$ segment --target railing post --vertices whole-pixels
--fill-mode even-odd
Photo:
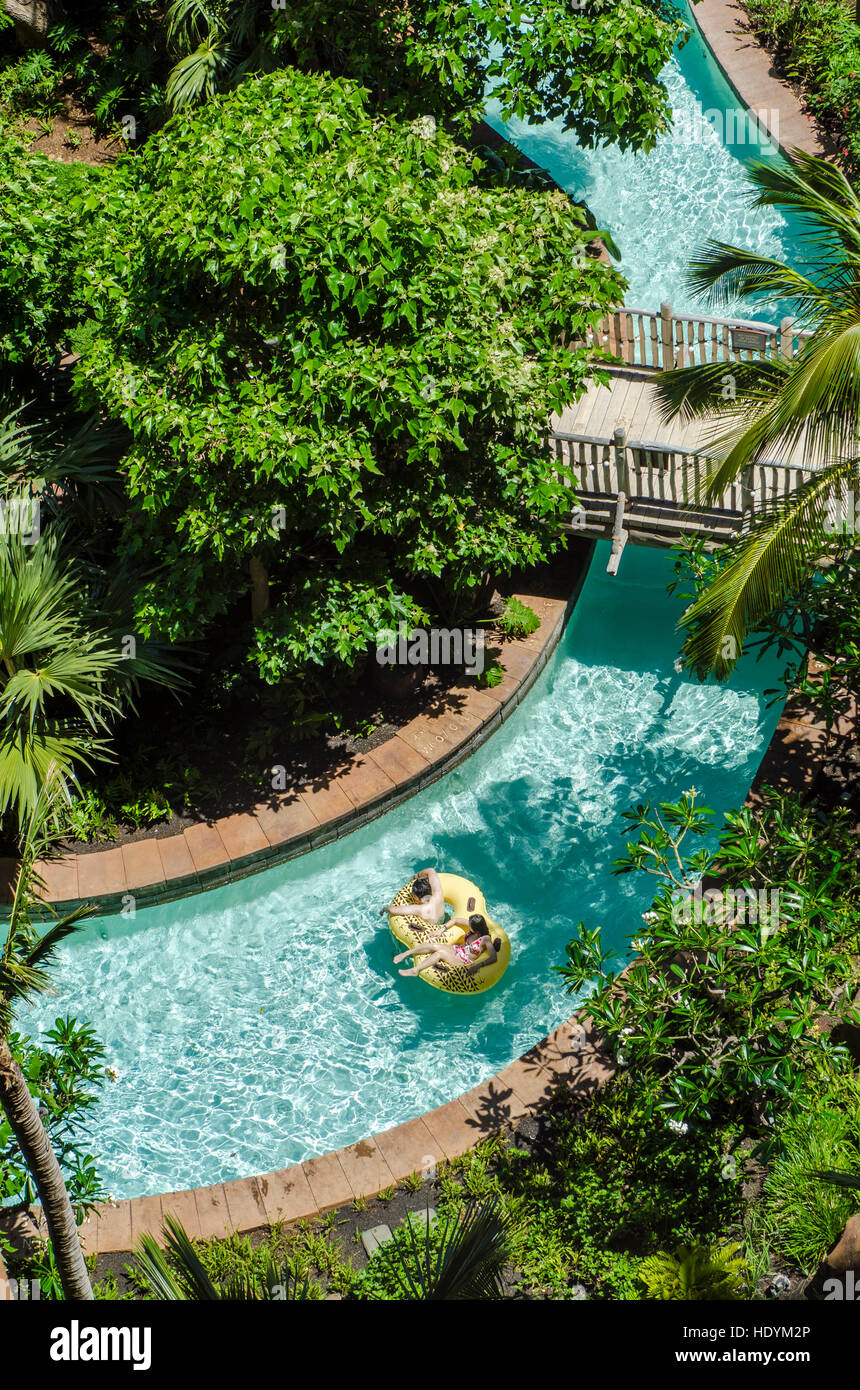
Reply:
[[[664,370],[671,370],[674,366],[673,318],[671,302],[662,302],[660,308],[662,355],[662,366]]]
[[[791,360],[793,357],[793,331],[794,319],[790,317],[785,317],[781,320],[780,327],[780,355],[785,360]]]
[[[619,492],[628,490],[627,447],[627,427],[619,424],[614,431],[614,460],[617,478],[617,488]]]
[[[747,464],[741,472],[741,510],[744,515],[750,514],[750,523],[754,518],[756,498],[753,485],[755,477],[755,465]]]

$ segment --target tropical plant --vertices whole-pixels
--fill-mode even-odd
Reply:
[[[739,1256],[740,1244],[729,1243],[722,1246],[709,1247],[700,1245],[679,1246],[673,1254],[663,1253],[646,1258],[640,1266],[639,1275],[646,1287],[648,1297],[658,1300],[710,1301],[741,1299],[744,1295],[747,1271],[744,1259]]]
[[[168,1214],[161,1229],[166,1249],[161,1249],[150,1233],[143,1234],[134,1249],[136,1277],[150,1297],[167,1301],[296,1301],[309,1299],[310,1282],[307,1277],[300,1279],[288,1268],[279,1269],[271,1258],[260,1273],[238,1275],[224,1282],[216,1282],[210,1277],[182,1223],[173,1214]]]
[[[37,1189],[66,1298],[92,1300],[93,1295],[80,1244],[75,1216],[59,1163],[47,1135],[26,1078],[10,1046],[9,1035],[14,1003],[32,998],[48,986],[46,967],[59,944],[75,930],[88,909],[83,904],[39,934],[33,924],[34,892],[39,883],[35,865],[39,858],[50,851],[51,836],[64,786],[58,769],[48,767],[29,815],[19,847],[19,861],[7,933],[0,960],[0,1104]]]
[[[121,651],[102,634],[88,630],[80,616],[80,589],[73,566],[61,560],[56,534],[43,533],[29,546],[18,532],[7,531],[0,538],[0,814],[12,809],[23,827],[35,811],[50,776],[67,778],[77,763],[90,768],[93,757],[105,753],[108,718],[118,710],[116,699],[109,691],[109,681],[122,659]]]
[[[474,182],[473,162],[443,131],[373,118],[355,85],[289,72],[265,75],[168,126],[102,183],[78,286],[81,315],[96,326],[74,372],[81,403],[124,421],[134,437],[124,462],[129,503],[119,550],[133,572],[146,560],[158,573],[137,586],[135,631],[196,639],[245,592],[253,595],[255,659],[267,680],[314,653],[344,661],[367,648],[370,629],[422,607],[428,581],[452,590],[478,589],[487,575],[534,563],[561,544],[570,495],[542,443],[549,409],[575,397],[593,368],[588,352],[561,348],[562,332],[578,338],[623,291],[618,273],[583,253],[592,233],[560,190],[501,189]]]
[[[515,639],[521,639],[530,635],[540,627],[540,619],[533,609],[524,603],[515,596],[511,596],[507,601],[503,612],[497,622],[498,627],[509,637]]]
[[[391,1239],[374,1252],[358,1281],[356,1291],[359,1296],[433,1301],[501,1298],[503,1293],[503,1274],[509,1259],[514,1227],[512,1218],[495,1198],[483,1203],[469,1203],[446,1218],[431,1222],[429,1211],[410,1215]]]
[[[118,511],[123,495],[118,476],[118,462],[128,441],[127,430],[100,419],[96,413],[78,414],[70,410],[39,408],[34,401],[18,401],[10,384],[0,392],[0,497],[20,507],[22,490],[26,487],[52,517],[67,522],[72,519],[91,521],[101,513]]]
[[[76,1219],[82,1220],[90,1207],[105,1196],[94,1157],[85,1150],[77,1132],[80,1119],[98,1100],[98,1091],[108,1073],[104,1065],[104,1048],[91,1026],[70,1017],[59,1017],[37,1040],[10,1030],[6,1039],[34,1098],[47,1135],[62,1170]],[[10,1126],[0,1116],[0,1203],[31,1205],[36,1199],[35,1184]]]
[[[744,0],[744,6],[757,33],[775,47],[780,67],[803,91],[805,107],[819,122],[850,170],[860,168],[860,0]]]
[[[405,10],[367,0],[283,0],[264,10],[253,0],[172,0],[166,16],[167,42],[178,59],[168,78],[167,97],[174,108],[204,101],[250,74],[290,63],[305,71],[347,77],[363,84],[375,109],[411,119],[428,115],[467,130],[481,117],[488,94],[500,101],[504,115],[533,120],[560,119],[586,145],[606,140],[648,149],[668,123],[669,108],[659,75],[684,27],[675,8],[664,0],[590,0],[586,12],[558,0],[527,1],[514,9],[501,0],[411,0]]]
[[[755,188],[754,207],[777,206],[797,220],[804,233],[807,258],[803,272],[760,254],[713,241],[690,268],[691,288],[716,304],[722,295],[755,297],[760,304],[792,302],[797,308],[797,328],[810,333],[792,360],[762,359],[731,364],[732,390],[726,390],[727,363],[701,364],[661,373],[656,393],[665,417],[702,418],[713,421],[707,448],[711,461],[704,493],[715,500],[750,464],[784,456],[800,446],[813,476],[786,498],[769,504],[729,550],[724,565],[682,617],[687,663],[700,674],[728,675],[740,655],[747,635],[804,582],[824,553],[854,543],[838,535],[830,517],[860,485],[860,200],[843,173],[826,161],[794,149],[783,164],[755,164],[749,176]]]
[[[860,1178],[850,1172],[860,1164],[860,1081],[850,1073],[829,1078],[820,1093],[807,1087],[798,1095],[796,1107],[779,1126],[776,1151],[764,1182],[761,1201],[767,1215],[774,1219],[774,1244],[785,1260],[805,1273],[813,1273],[828,1250],[833,1246],[856,1207]]]
[[[622,975],[602,946],[600,930],[580,925],[579,936],[568,945],[568,962],[559,968],[573,993],[597,988],[583,1007],[632,1079],[640,1100],[671,1115],[677,1125],[740,1121],[765,1145],[772,1139],[774,1119],[791,1107],[803,1073],[844,1055],[817,1026],[821,1014],[832,1011],[856,1022],[856,1010],[845,1002],[858,973],[850,955],[857,949],[860,877],[850,815],[839,810],[823,825],[812,809],[772,792],[758,815],[748,808],[727,817],[718,848],[688,852],[684,842],[688,834],[703,840],[712,833],[710,812],[697,805],[694,788],[677,802],[640,806],[625,814],[637,835],[616,865],[616,872],[647,872],[662,885],[633,944],[640,952]]]

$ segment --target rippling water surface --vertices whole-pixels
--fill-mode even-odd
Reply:
[[[702,304],[693,299],[684,283],[688,263],[709,237],[794,262],[798,258],[797,232],[775,208],[753,210],[749,204],[748,164],[753,160],[774,161],[778,150],[749,122],[689,18],[689,5],[677,0],[693,30],[689,43],[677,50],[663,74],[674,112],[674,125],[647,157],[613,147],[591,151],[580,150],[572,134],[563,131],[560,121],[533,127],[515,119],[505,124],[498,115],[498,103],[488,103],[487,118],[577,199],[585,199],[600,226],[612,233],[621,255],[620,267],[630,283],[625,304],[654,311],[667,299],[678,312],[704,312]],[[749,301],[737,300],[725,309],[714,310],[723,316],[757,317]],[[767,309],[768,320],[777,322],[781,310]]]
[[[572,1011],[555,966],[578,920],[601,924],[621,952],[651,897],[637,876],[612,877],[611,862],[623,849],[621,812],[640,799],[673,796],[693,784],[722,812],[741,803],[778,714],[764,707],[761,691],[774,683],[774,670],[743,662],[730,687],[702,686],[673,674],[679,604],[664,593],[671,563],[668,554],[630,546],[615,580],[604,575],[608,546],[600,545],[564,640],[525,702],[477,754],[434,786],[343,841],[222,889],[138,913],[135,922],[98,918],[61,950],[52,993],[20,1021],[31,1029],[49,1027],[61,1010],[92,1020],[119,1075],[92,1114],[92,1141],[109,1191],[119,1197],[210,1183],[283,1166],[399,1123],[479,1083],[534,1043]],[[513,960],[502,984],[476,999],[451,997],[395,974],[390,937],[375,911],[413,872],[429,863],[469,876],[484,888],[491,910],[512,936]]]

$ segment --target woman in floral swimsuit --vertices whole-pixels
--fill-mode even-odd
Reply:
[[[398,971],[403,976],[416,976],[421,971],[439,965],[455,968],[465,966],[470,976],[495,961],[501,942],[498,938],[495,943],[487,933],[487,922],[481,914],[474,914],[466,919],[454,917],[449,925],[456,925],[469,929],[463,943],[454,944],[437,942],[411,947],[394,957],[394,963],[398,964],[409,956],[413,956],[413,967]],[[414,961],[417,956],[427,956],[419,962]],[[486,960],[477,960],[486,952]]]

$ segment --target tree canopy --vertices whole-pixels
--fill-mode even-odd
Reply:
[[[411,614],[427,581],[441,580],[448,591],[477,583],[482,573],[539,561],[559,540],[558,520],[570,506],[564,480],[554,474],[544,443],[548,414],[573,397],[591,369],[585,350],[562,347],[562,335],[576,343],[623,291],[619,274],[584,251],[592,236],[579,209],[557,188],[497,186],[481,178],[481,162],[430,122],[401,123],[373,116],[366,93],[353,83],[286,71],[262,77],[169,124],[143,151],[68,198],[86,238],[71,294],[78,320],[75,385],[82,402],[126,423],[133,440],[122,465],[129,502],[119,550],[157,572],[138,592],[138,630],[179,638],[195,637],[248,585],[251,560],[263,566],[282,605],[267,621],[260,661],[272,680],[283,667],[364,649],[376,629]],[[337,644],[345,623],[333,622],[322,651],[307,634],[333,606],[349,616],[353,635]]]
[[[44,19],[35,38],[39,46],[19,58],[11,27],[0,38],[1,89],[12,107],[36,115],[59,112],[70,89],[103,129],[131,115],[137,139],[162,123],[167,112],[202,102],[257,74],[284,67],[350,78],[367,87],[373,110],[411,119],[428,113],[460,133],[479,118],[488,94],[498,97],[507,113],[538,120],[559,118],[585,145],[607,140],[646,149],[669,120],[669,105],[659,75],[684,27],[673,0],[538,0],[349,0],[172,0],[166,5],[120,3],[116,0],[77,0],[73,7],[54,0],[38,7]],[[6,3],[20,21],[28,7]]]

